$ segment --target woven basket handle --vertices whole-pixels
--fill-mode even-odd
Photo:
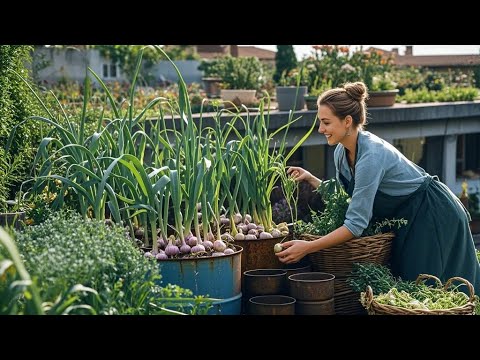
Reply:
[[[427,274],[420,274],[417,278],[415,284],[417,285],[423,280],[433,279],[437,283],[438,287],[442,287],[443,285],[440,279],[437,277],[433,275]]]
[[[370,285],[367,285],[366,293],[365,294],[365,299],[367,308],[368,310],[371,306],[372,301],[373,303],[373,291]]]
[[[446,283],[444,287],[444,290],[446,290],[451,286],[453,281],[458,280],[456,281],[462,282],[467,286],[470,293],[470,295],[469,302],[473,302],[475,299],[474,289],[471,283],[467,280],[463,278],[459,277],[451,277]]]

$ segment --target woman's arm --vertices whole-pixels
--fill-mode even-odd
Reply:
[[[277,255],[282,263],[295,263],[301,260],[305,256],[311,253],[334,246],[341,244],[353,238],[353,234],[344,226],[342,226],[328,234],[313,241],[296,240],[289,241],[281,244],[284,250],[275,254]]]
[[[321,183],[321,180],[316,177],[308,171],[300,167],[298,167],[290,166],[287,171],[288,172],[286,173],[291,175],[293,179],[299,182],[301,181],[305,181],[309,183],[316,190]]]

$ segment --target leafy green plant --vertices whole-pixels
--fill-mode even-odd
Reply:
[[[29,89],[33,85],[27,65],[31,62],[31,56],[32,46],[22,45],[0,45],[0,149],[4,150],[2,158],[7,157],[10,164],[17,164],[14,177],[9,177],[8,183],[3,182],[4,196],[8,199],[13,199],[22,181],[26,179],[31,168],[34,157],[34,151],[40,141],[43,132],[47,128],[38,124],[23,125],[19,126],[8,150],[6,144],[12,129],[17,125],[34,113],[41,113],[40,108]],[[24,76],[25,82],[15,75],[15,72]],[[9,170],[11,176],[13,171]]]
[[[12,156],[5,154],[3,149],[0,147],[0,212],[8,212],[7,206],[7,202],[9,199],[9,191],[13,186],[21,177],[23,169],[24,163],[22,156],[24,154],[20,154],[16,156],[13,156],[13,161],[11,160]]]
[[[368,89],[371,91],[379,91],[392,90],[396,89],[397,85],[397,84],[393,79],[393,77],[391,73],[386,72],[382,74],[373,76],[372,81],[371,87]]]
[[[373,77],[392,70],[392,59],[387,57],[380,51],[375,51],[365,52],[361,47],[352,51],[348,46],[328,45],[314,45],[314,54],[303,61],[303,65],[309,69],[310,85],[314,83],[317,78],[327,81],[331,81],[333,87],[337,87],[347,82],[363,81],[369,90],[373,88]]]
[[[280,86],[309,86],[309,72],[307,68],[302,66],[303,67],[292,69],[288,71],[284,71],[281,76],[278,82]]]
[[[191,292],[180,288],[161,288],[159,284],[161,279],[156,262],[146,259],[130,239],[126,238],[122,227],[118,226],[110,227],[97,220],[83,220],[79,215],[69,211],[60,211],[50,216],[44,223],[26,228],[24,232],[17,234],[17,243],[26,268],[37,280],[41,296],[44,300],[53,304],[74,285],[79,284],[95,289],[99,296],[92,294],[83,299],[83,303],[90,306],[99,314],[143,314],[166,313],[167,302],[170,306],[177,305],[194,306],[202,303],[204,307],[209,302],[191,296]]]
[[[446,87],[442,90],[438,91],[431,91],[424,87],[417,90],[406,89],[404,95],[400,97],[399,101],[407,103],[441,102],[464,101],[472,101],[478,98],[479,94],[478,89],[470,87],[465,88],[457,87]]]
[[[95,314],[94,310],[91,306],[81,303],[83,297],[89,293],[95,296],[98,294],[93,290],[80,285],[76,285],[66,291],[56,298],[54,302],[42,302],[36,279],[31,279],[29,274],[24,266],[17,248],[14,242],[11,238],[4,230],[0,228],[0,315],[12,315],[16,314],[37,315],[50,314],[54,315],[73,314]]]
[[[289,208],[291,217],[290,218],[292,223],[295,225],[297,221],[298,217],[297,205],[298,201],[299,189],[299,183],[286,173],[286,168],[283,162],[280,168],[280,172],[281,186],[284,196]]]
[[[307,223],[300,220],[296,227],[296,233],[300,234],[304,233],[322,236],[331,232],[343,225],[345,218],[351,199],[337,180],[333,178],[329,180],[322,181],[316,192],[320,194],[325,204],[325,209],[319,213],[312,210],[312,221]],[[363,231],[362,236],[370,236],[404,226],[408,223],[406,219],[383,219],[372,218],[367,228]]]
[[[309,88],[308,93],[309,96],[313,96],[318,97],[324,92],[332,88],[332,81],[330,80],[322,80],[320,84],[318,84],[318,78],[316,78],[316,80],[313,85],[313,86]]]
[[[261,90],[266,81],[262,65],[259,59],[255,57],[234,57],[229,56],[218,59],[210,69],[210,74],[222,78],[222,86],[226,89],[250,89]]]

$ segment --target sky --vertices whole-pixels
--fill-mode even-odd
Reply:
[[[413,45],[413,55],[446,55],[473,54],[480,55],[480,45]],[[298,60],[300,60],[305,56],[310,55],[312,49],[310,45],[294,45],[294,49]],[[404,55],[406,45],[363,45],[364,50],[365,49],[371,46],[386,50],[390,50],[393,48],[398,48],[400,55]],[[276,45],[252,45],[261,48],[276,51]],[[354,48],[361,45],[350,45]]]

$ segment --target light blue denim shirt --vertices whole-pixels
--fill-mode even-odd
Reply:
[[[378,190],[388,195],[395,196],[410,195],[425,181],[427,174],[423,169],[409,160],[398,150],[394,146],[371,133],[367,131],[359,131],[357,146],[357,157],[355,167],[355,185],[352,198],[347,211],[344,225],[351,231],[354,236],[359,237],[367,226],[372,217],[374,198]],[[347,156],[343,144],[338,144],[334,153],[337,180],[340,181],[339,172],[350,181],[352,176],[347,160]]]

